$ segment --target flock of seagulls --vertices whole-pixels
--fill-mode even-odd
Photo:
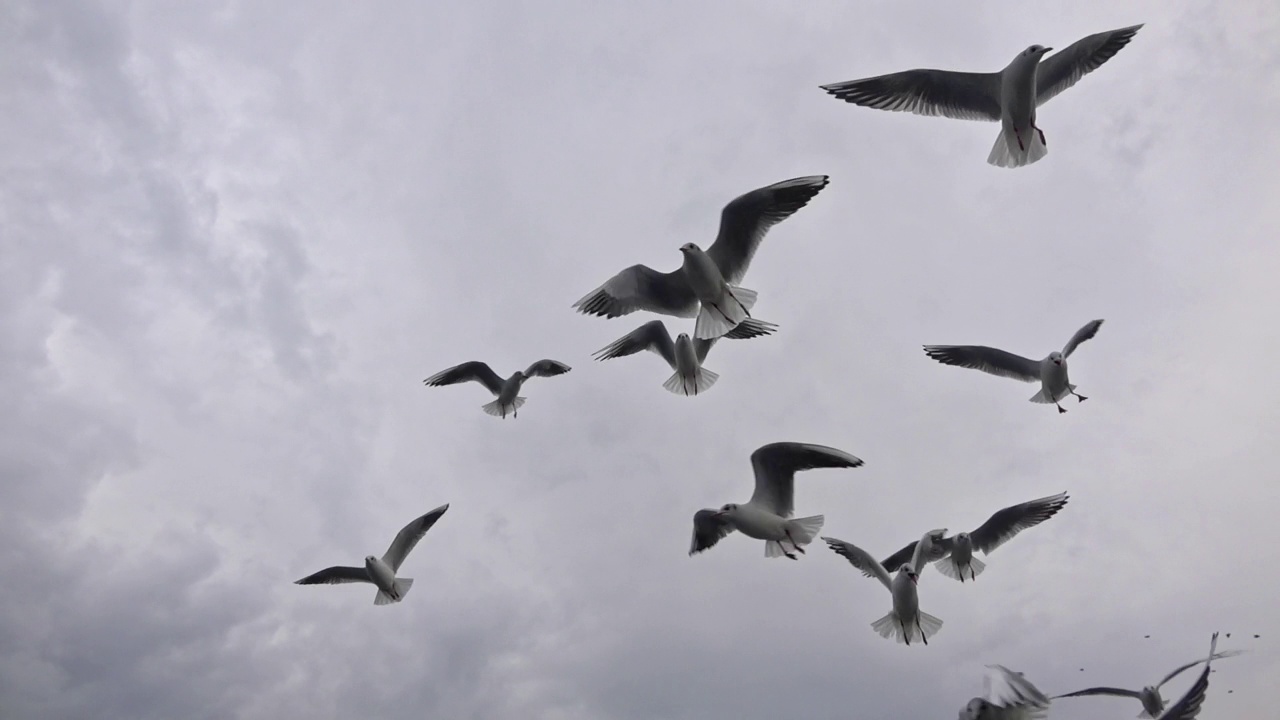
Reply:
[[[663,320],[651,320],[593,354],[599,362],[649,351],[661,357],[674,373],[662,385],[671,393],[693,398],[711,389],[720,376],[703,365],[711,348],[722,338],[744,340],[773,335],[778,325],[752,316],[759,294],[740,285],[768,231],[812,202],[829,184],[829,175],[813,175],[785,180],[747,192],[723,207],[717,237],[705,250],[691,241],[680,246],[681,266],[667,273],[639,264],[625,268],[571,306],[584,314],[614,319],[641,310],[676,318],[695,318],[692,333],[680,332],[674,339]],[[832,96],[863,107],[1002,123],[988,163],[1010,169],[1037,162],[1047,154],[1045,134],[1036,121],[1036,109],[1109,60],[1135,37],[1142,24],[1089,36],[1046,58],[1051,48],[1032,44],[997,73],[976,73],[921,69],[820,86]],[[1064,492],[1002,508],[974,530],[949,536],[947,528],[933,529],[881,561],[853,542],[822,536],[827,546],[864,575],[878,580],[891,594],[891,610],[870,624],[875,633],[905,645],[927,645],[944,621],[920,609],[919,582],[928,564],[946,577],[972,585],[986,567],[976,554],[988,555],[1018,534],[1053,517],[1067,506],[1068,494]],[[823,529],[824,515],[795,517],[795,474],[806,470],[859,468],[864,460],[840,449],[800,442],[774,442],[750,454],[755,486],[749,500],[694,512],[690,557],[706,551],[734,532],[764,542],[764,557],[798,560]],[[1031,402],[1054,405],[1065,414],[1061,401],[1071,395],[1084,402],[1068,375],[1067,360],[1082,343],[1095,337],[1104,321],[1098,318],[1078,330],[1062,349],[1037,360],[980,345],[925,345],[925,355],[941,363],[1041,385]],[[377,587],[376,606],[402,602],[414,580],[396,576],[409,553],[450,507],[445,504],[408,523],[381,557],[366,556],[363,567],[333,566],[296,581],[300,584],[371,583]],[[1206,693],[1211,662],[1240,651],[1216,652],[1217,632],[1208,657],[1181,666],[1158,683],[1136,691],[1097,686],[1051,698],[1110,695],[1140,699],[1146,717],[1174,720],[1195,719]],[[475,381],[497,398],[481,407],[491,416],[516,418],[526,399],[519,394],[529,378],[559,376],[571,370],[564,362],[544,358],[504,379],[482,361],[463,362],[424,380],[431,387]],[[992,664],[985,697],[971,699],[960,711],[959,720],[1033,720],[1046,717],[1051,699],[1020,674]],[[1180,673],[1203,662],[1204,670],[1185,695],[1167,707],[1158,689]]]

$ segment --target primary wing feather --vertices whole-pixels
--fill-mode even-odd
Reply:
[[[382,559],[393,571],[397,571],[409,553],[416,545],[423,536],[440,518],[449,509],[449,504],[445,504],[410,522],[399,532],[384,554]]]
[[[850,468],[862,466],[862,460],[846,452],[830,447],[812,444],[792,442],[777,442],[760,447],[750,456],[755,477],[755,488],[750,502],[762,505],[781,517],[788,518],[794,511],[794,475],[798,471],[820,468]]]
[[[948,71],[933,69],[914,69],[901,72],[825,85],[820,87],[834,97],[857,105],[882,110],[908,112],[925,116],[943,116],[956,119],[995,121],[1001,120],[1000,91],[1000,73],[977,73]]]
[[[1041,105],[1076,83],[1086,75],[1099,67],[1114,56],[1122,48],[1130,42],[1143,24],[1130,27],[1093,34],[1042,60],[1037,69],[1037,105]]]
[[[888,571],[867,552],[856,545],[834,538],[825,536],[821,538],[834,552],[843,557],[866,576],[876,578],[887,588],[892,590],[892,579]]]
[[[694,317],[698,312],[700,305],[696,296],[680,269],[667,273],[661,273],[639,263],[623,270],[598,288],[572,305],[581,313],[612,318],[643,310],[680,317]]]
[[[479,361],[470,361],[444,370],[424,380],[424,384],[428,386],[442,386],[471,381],[479,382],[496,395],[501,392],[503,381],[486,363]]]
[[[707,253],[717,265],[726,283],[737,284],[743,278],[754,254],[770,228],[786,219],[803,207],[829,183],[828,175],[819,175],[790,179],[745,193],[727,204],[722,211],[719,233],[713,244],[707,249]]]
[[[708,549],[734,531],[734,527],[726,520],[717,515],[717,510],[703,509],[695,513],[693,535],[689,552],[690,556]]]
[[[295,584],[309,585],[314,584],[337,584],[359,582],[372,582],[364,568],[344,566],[332,566],[295,581]]]
[[[644,324],[595,353],[596,359],[601,361],[636,354],[646,349],[660,355],[673,369],[676,364],[674,344],[665,324],[660,320],[653,320]]]
[[[1002,350],[986,346],[970,346],[937,345],[924,347],[925,353],[931,358],[943,364],[979,370],[993,375],[1015,379],[1027,382],[1040,382],[1039,363],[1024,357]]]
[[[1065,357],[1069,357],[1080,344],[1094,337],[1097,333],[1104,321],[1100,319],[1092,321],[1077,331],[1064,347],[1062,354]]]
[[[982,525],[969,534],[974,547],[988,554],[1024,530],[1035,526],[1052,517],[1066,505],[1068,500],[1068,494],[1063,492],[1005,508],[995,513]]]

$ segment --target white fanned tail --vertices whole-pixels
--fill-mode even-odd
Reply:
[[[486,413],[490,415],[504,418],[509,415],[513,415],[526,402],[526,398],[522,397],[516,397],[510,405],[502,406],[498,400],[483,405],[482,408]]]
[[[698,339],[712,339],[721,337],[750,316],[749,311],[756,301],[757,292],[745,288],[730,286],[727,291],[716,304],[702,303],[695,324],[694,337]]]
[[[905,631],[895,611],[890,611],[887,615],[871,623],[872,628],[882,637],[893,640],[900,644],[909,644],[922,641],[920,634],[922,630],[926,639],[934,636],[943,624],[942,620],[923,612],[919,612],[919,628],[913,623],[907,627]]]
[[[1047,148],[1041,139],[1041,133],[1033,127],[1022,133],[1022,143],[1026,150],[1019,148],[1018,139],[1012,132],[1007,134],[1003,129],[999,132],[988,159],[988,163],[999,167],[1014,168],[1031,164],[1043,158],[1047,153]]]
[[[662,386],[674,394],[689,396],[693,396],[708,390],[719,378],[718,374],[704,368],[699,368],[695,376],[687,380],[678,372],[674,373]]]
[[[414,580],[410,578],[399,578],[394,581],[394,587],[399,598],[395,598],[379,589],[375,600],[375,605],[385,605],[401,601],[407,594],[413,584]]]
[[[957,566],[950,556],[936,562],[935,567],[940,573],[949,578],[963,582],[975,579],[986,567],[983,561],[975,557],[971,558],[967,566],[962,568]]]
[[[1043,387],[1040,391],[1029,399],[1032,403],[1051,404],[1056,401],[1050,397],[1048,388]],[[1076,389],[1076,386],[1068,383],[1067,390],[1062,392],[1056,400],[1060,401]]]
[[[787,524],[791,537],[798,545],[803,546],[811,543],[821,530],[824,523],[824,515],[817,515],[789,520]]]

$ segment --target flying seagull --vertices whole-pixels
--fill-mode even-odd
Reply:
[[[1053,699],[1061,698],[1103,695],[1137,698],[1141,702],[1143,711],[1138,718],[1175,718],[1185,720],[1194,717],[1203,698],[1210,670],[1209,665],[1212,660],[1239,655],[1242,651],[1237,650],[1215,653],[1217,633],[1215,633],[1209,657],[1184,664],[1169,673],[1157,684],[1145,687],[1138,691],[1108,687],[1096,687],[1057,696]],[[1164,716],[1165,704],[1159,688],[1186,670],[1204,662],[1205,667],[1200,678],[1187,696],[1175,703]],[[1187,698],[1195,695],[1196,687],[1204,683],[1199,692],[1199,700],[1194,701],[1194,711],[1188,715],[1185,709],[1177,710],[1179,706],[1186,705]]]
[[[1076,386],[1069,383],[1066,360],[1080,344],[1094,337],[1104,321],[1099,319],[1090,322],[1076,332],[1059,354],[1056,350],[1040,361],[1033,360],[1001,350],[985,346],[964,346],[946,345],[924,346],[925,354],[943,364],[980,370],[990,374],[1028,382],[1041,382],[1041,390],[1031,398],[1031,402],[1056,405],[1060,413],[1067,412],[1058,401],[1068,395],[1075,395],[1080,403],[1088,398],[1075,392]]]
[[[974,697],[959,712],[958,720],[1042,720],[1047,717],[1050,700],[1020,673],[1016,673],[1000,665],[990,665],[985,679],[986,697]]]
[[[933,542],[940,541],[946,532],[946,528],[927,532],[916,544],[916,550],[910,561],[901,563],[897,569],[896,575],[891,578],[889,572],[866,551],[850,543],[833,538],[822,537],[832,550],[846,559],[865,574],[877,578],[892,594],[892,609],[888,614],[871,624],[873,629],[884,638],[892,638],[909,646],[917,637],[927,645],[929,636],[936,634],[942,625],[943,621],[919,609],[917,584]]]
[[[742,504],[726,504],[718,510],[701,509],[693,517],[694,528],[689,556],[707,550],[736,529],[749,537],[765,540],[765,555],[770,558],[784,555],[793,560],[799,559],[795,553],[805,553],[803,546],[809,544],[821,529],[825,518],[821,515],[791,519],[794,512],[794,475],[799,471],[820,468],[855,468],[863,465],[863,460],[837,449],[820,445],[792,442],[778,442],[762,446],[750,455],[756,483],[754,492],[749,502]]]
[[[517,396],[525,381],[533,377],[551,377],[570,372],[570,366],[555,360],[543,359],[534,363],[522,372],[518,371],[504,381],[486,363],[479,361],[466,362],[440,372],[424,380],[426,386],[441,386],[473,381],[483,384],[498,399],[481,407],[488,414],[505,418],[509,412],[514,417],[518,417],[518,409],[525,403],[526,398]]]
[[[1004,508],[996,512],[978,528],[970,533],[961,532],[954,536],[936,541],[925,557],[925,562],[935,562],[935,567],[945,576],[964,582],[966,577],[973,581],[985,568],[985,563],[973,556],[975,548],[987,555],[1022,531],[1035,526],[1052,517],[1067,504],[1068,495],[1064,492]],[[897,567],[912,557],[918,542],[912,542],[884,560],[881,564],[885,570]]]
[[[1143,25],[1138,25],[1090,35],[1052,56],[1044,57],[1052,48],[1032,45],[1020,53],[1002,71],[990,73],[957,72],[932,69],[920,69],[820,86],[830,95],[861,106],[892,111],[905,111],[921,115],[1000,122],[1002,127],[988,158],[989,164],[1012,168],[1034,163],[1047,154],[1044,132],[1036,125],[1036,109],[1106,62],[1131,40]]]
[[[296,581],[300,585],[365,582],[374,584],[378,589],[374,605],[383,605],[402,601],[415,581],[410,578],[397,578],[396,573],[407,556],[423,536],[449,508],[449,504],[445,504],[412,521],[401,530],[381,558],[371,555],[366,557],[364,567],[332,566]]]
[[[722,211],[720,227],[716,240],[705,252],[693,242],[680,246],[683,259],[681,268],[664,274],[639,263],[625,269],[573,305],[582,313],[613,318],[641,310],[679,317],[697,317],[694,334],[696,340],[720,337],[748,317],[757,297],[757,292],[737,286],[745,274],[753,256],[769,229],[801,209],[829,183],[828,175],[818,175],[791,179],[751,191],[731,201]]]
[[[718,374],[705,368],[702,364],[717,338],[691,340],[688,334],[681,332],[673,342],[663,321],[654,319],[595,353],[598,361],[631,355],[647,350],[660,355],[675,372],[662,386],[670,392],[687,396],[696,395],[709,389],[718,379]],[[775,324],[749,318],[735,326],[722,337],[732,339],[748,339],[771,334],[777,329]]]

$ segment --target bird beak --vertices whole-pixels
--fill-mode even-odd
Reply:
[[[914,584],[918,585],[918,575],[911,573],[912,574],[908,574],[908,576],[913,583]]]
[[[1051,47],[1045,47],[1042,51],[1042,55],[1047,53],[1053,50],[1053,48]]]

